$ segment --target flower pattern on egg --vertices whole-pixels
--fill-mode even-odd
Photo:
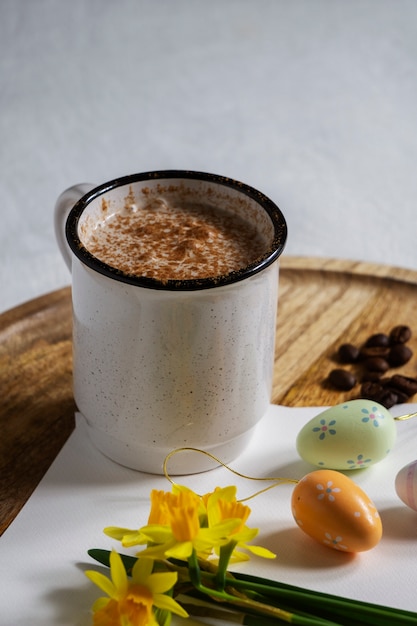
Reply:
[[[335,549],[343,551],[349,550],[347,546],[340,542],[344,540],[341,536],[337,536],[333,539],[330,533],[326,532],[325,534],[325,538],[323,541],[323,543]]]
[[[319,432],[319,439],[322,440],[326,437],[327,434],[334,435],[336,434],[336,430],[332,428],[330,428],[336,424],[336,420],[330,420],[327,425],[325,418],[321,418],[323,419],[320,419],[320,426],[317,426],[312,429],[313,432]]]
[[[325,499],[326,495],[330,502],[334,502],[335,498],[334,493],[338,493],[342,490],[337,487],[332,487],[334,481],[328,481],[325,486],[319,483],[315,486],[321,493],[317,496],[319,500]]]
[[[355,460],[349,459],[351,460],[347,460],[347,465],[348,463],[349,468],[360,467],[364,467],[369,464],[372,463],[372,459],[368,458],[369,459],[364,459],[364,456],[360,453]]]
[[[370,412],[368,409],[364,408],[361,409],[361,412],[365,414],[365,417],[362,418],[362,422],[367,423],[367,422],[372,423],[375,427],[379,427],[379,419],[384,419],[384,415],[378,411],[378,407],[373,406]]]

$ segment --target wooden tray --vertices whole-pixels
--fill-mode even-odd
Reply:
[[[417,325],[414,321],[417,310],[417,271],[353,262],[305,258],[284,257],[281,262],[280,291],[277,332],[276,357],[272,402],[289,406],[323,406],[337,403],[356,396],[358,390],[342,394],[327,387],[324,381],[329,371],[335,367],[334,354],[339,344],[345,341],[360,343],[372,332],[388,332],[393,325],[405,323],[416,331],[409,344],[417,356]],[[75,408],[71,387],[71,301],[70,288],[65,288],[31,301],[0,315],[0,533],[10,524],[35,488],[73,429]],[[417,374],[416,360],[412,359],[400,372],[413,376]]]

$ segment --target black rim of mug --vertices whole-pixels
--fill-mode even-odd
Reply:
[[[78,259],[90,268],[110,278],[129,284],[152,289],[176,291],[189,291],[207,289],[235,283],[250,277],[260,272],[277,260],[282,253],[287,239],[287,226],[286,221],[279,207],[260,191],[236,180],[215,174],[185,170],[161,170],[129,175],[115,179],[96,187],[84,195],[72,208],[66,222],[66,238],[71,249]],[[164,282],[153,278],[131,275],[123,272],[101,261],[87,250],[82,243],[78,234],[78,223],[85,208],[96,198],[115,188],[149,180],[170,180],[186,180],[195,179],[217,184],[236,190],[254,200],[268,213],[274,228],[274,237],[268,251],[259,259],[245,267],[221,276],[182,280],[175,279]]]

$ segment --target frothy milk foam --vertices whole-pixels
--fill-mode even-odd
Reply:
[[[265,238],[257,226],[235,213],[223,208],[197,202],[168,200],[159,197],[151,198],[146,202],[139,205],[131,195],[126,198],[123,207],[110,211],[105,199],[101,200],[103,218],[92,227],[86,229],[82,238],[85,246],[93,256],[128,275],[149,277],[162,281],[191,279],[221,276],[246,267],[261,257],[268,247]]]

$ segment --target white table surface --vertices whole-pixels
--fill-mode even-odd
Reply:
[[[52,217],[55,200],[62,190],[77,182],[100,183],[124,174],[166,168],[204,170],[237,178],[265,192],[281,207],[288,221],[289,237],[285,254],[365,260],[417,269],[417,76],[417,1],[405,0],[107,0],[0,0],[0,312],[70,283],[70,276],[54,240]]]
[[[28,502],[0,540],[0,562],[5,573],[0,586],[0,624],[6,626],[91,626],[91,607],[95,599],[105,594],[85,579],[85,569],[102,569],[86,554],[89,548],[115,549],[128,554],[135,554],[138,548],[122,549],[119,543],[104,535],[102,529],[109,524],[134,529],[146,522],[149,512],[149,496],[151,489],[171,490],[164,476],[147,475],[124,468],[107,459],[90,444],[83,419],[77,421],[77,427]],[[229,571],[239,571],[322,592],[416,612],[417,561],[415,555],[417,535],[416,512],[404,505],[395,492],[395,476],[402,467],[415,459],[416,420],[398,422],[396,443],[388,456],[376,465],[349,473],[350,477],[372,500],[379,511],[383,527],[383,538],[371,551],[349,554],[323,546],[303,533],[294,522],[291,511],[291,496],[294,485],[283,484],[247,502],[252,511],[248,523],[250,528],[259,528],[259,534],[251,544],[265,546],[278,555],[274,560],[253,557],[247,562],[232,565]],[[302,461],[295,451],[296,436],[303,425],[322,409],[315,407],[294,408],[271,406],[259,424],[247,449],[230,465],[236,470],[252,477],[275,476],[298,479],[315,468]],[[239,498],[246,497],[271,484],[241,479],[222,467],[202,474],[179,477],[175,480],[199,493],[209,493],[217,486],[237,485]],[[174,619],[172,626],[228,626],[224,623],[203,619]],[[393,416],[417,410],[417,405],[396,405]]]

